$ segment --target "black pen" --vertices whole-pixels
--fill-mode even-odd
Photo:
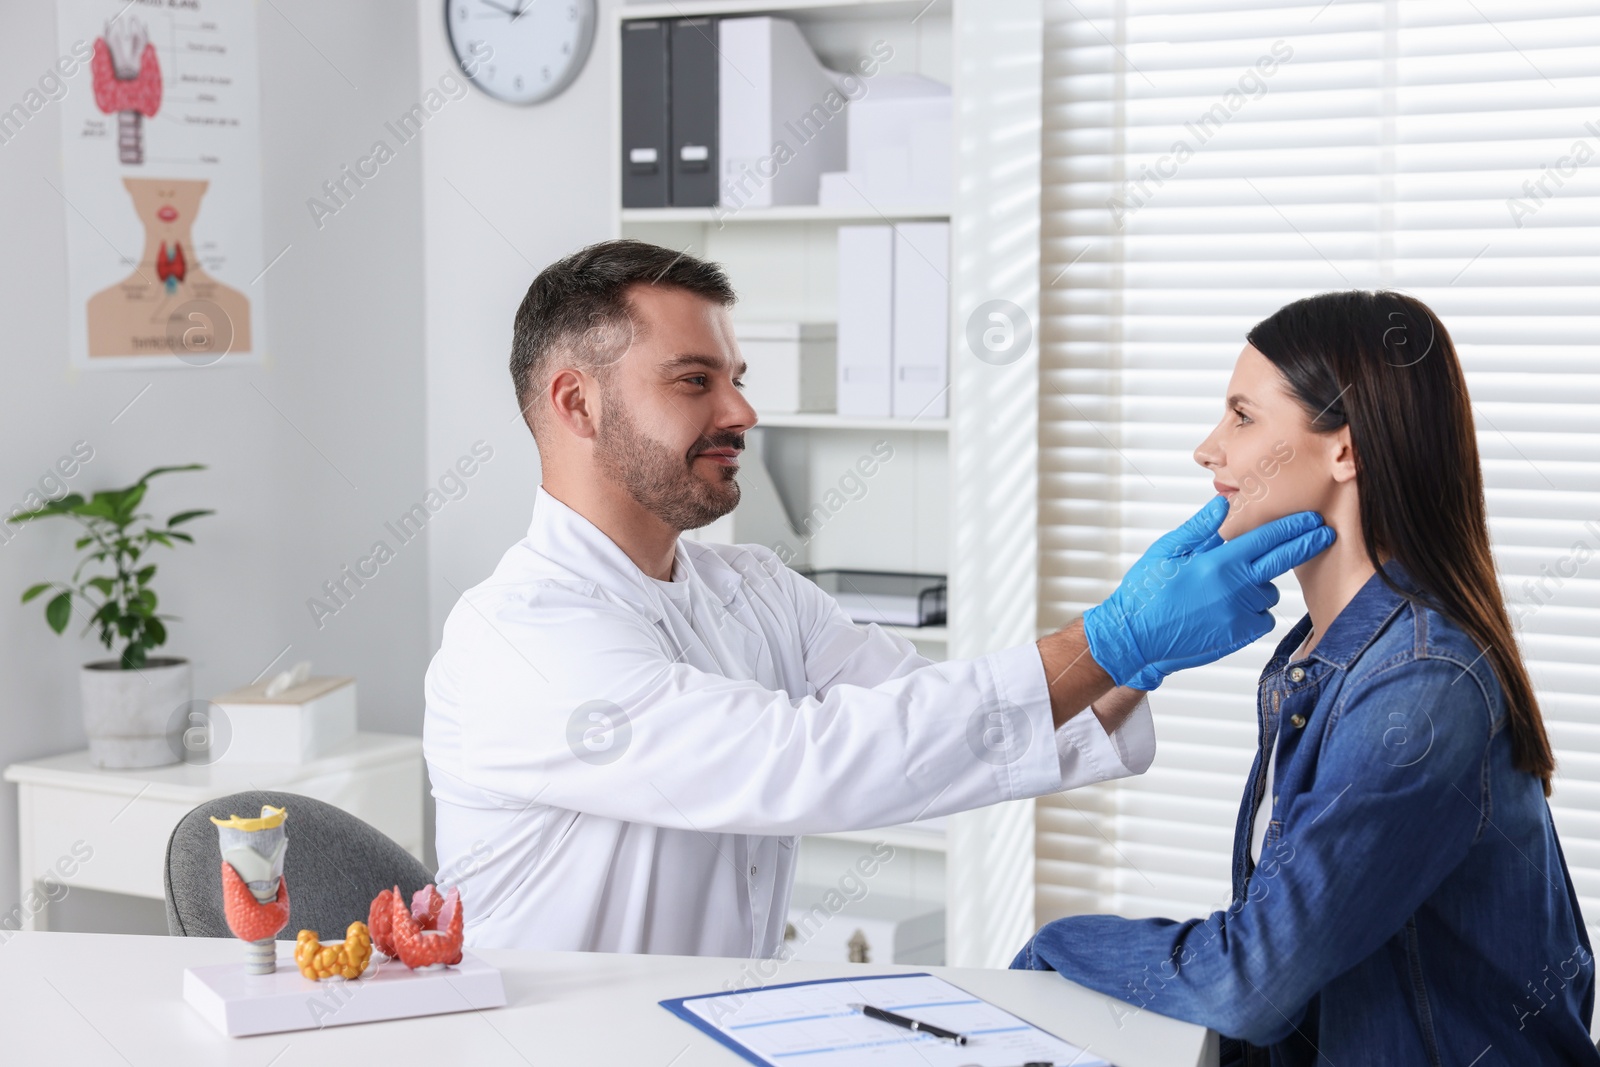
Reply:
[[[956,1045],[966,1045],[969,1039],[964,1035],[925,1023],[865,1004],[853,1004],[849,1006],[868,1017],[916,1032],[925,1033],[936,1038],[951,1040]]]

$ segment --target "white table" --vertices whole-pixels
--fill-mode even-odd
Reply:
[[[241,960],[244,948],[233,940],[0,931],[0,1014],[5,1020],[2,1057],[7,1063],[184,1067],[290,1067],[302,1064],[450,1064],[520,1067],[736,1067],[745,1061],[657,1005],[661,999],[717,991],[747,972],[752,960],[488,950],[477,954],[502,970],[509,1004],[500,1009],[233,1039],[223,1037],[182,1000],[181,987],[184,967]],[[1116,1002],[1045,972],[808,963],[793,961],[780,967],[771,984],[833,977],[930,971],[1123,1067],[1211,1067],[1217,1063],[1216,1036],[1201,1028],[1146,1011],[1118,1022],[1110,1007]]]
[[[91,765],[86,750],[12,765],[3,777],[19,786],[19,863],[23,929],[48,929],[46,901],[62,896],[58,886],[86,888],[156,899],[164,898],[163,873],[167,840],[179,820],[200,803],[223,795],[258,789],[301,794],[342,808],[376,827],[420,859],[423,854],[423,763],[420,737],[362,733],[326,757],[302,765],[184,764],[137,770],[102,770]]]

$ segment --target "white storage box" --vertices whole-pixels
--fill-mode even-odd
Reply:
[[[882,75],[870,82],[868,94],[850,104],[846,172],[823,173],[819,186],[819,203],[829,207],[854,208],[864,203],[883,209],[910,206],[946,208],[953,197],[953,99],[949,86],[915,74]]]
[[[744,379],[744,395],[759,415],[810,412],[831,412],[836,410],[837,381],[836,372],[836,326],[832,323],[742,322],[735,324],[736,339],[749,368]]]
[[[213,698],[223,724],[212,724],[212,744],[223,746],[211,762],[228,764],[241,763],[301,764],[322,757],[355,735],[357,719],[356,688],[354,677],[311,677],[273,696],[266,696],[267,682],[235,690]]]
[[[792,892],[784,943],[794,959],[824,962],[856,962],[908,964],[931,966],[945,964],[945,910],[941,904],[886,895],[872,890],[856,901],[847,900],[837,887],[796,884]]]
[[[847,109],[836,82],[838,75],[824,67],[798,26],[789,19],[762,16],[721,19],[717,26],[721,93],[718,103],[719,205],[727,212],[751,208],[817,203],[820,174],[846,167]],[[835,100],[837,112],[826,105]]]

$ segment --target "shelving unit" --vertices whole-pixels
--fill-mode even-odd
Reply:
[[[656,224],[688,223],[717,226],[785,222],[864,223],[948,219],[951,215],[947,208],[888,207],[884,209],[839,207],[819,205],[790,205],[764,208],[727,209],[711,208],[625,208],[620,211],[623,224]]]
[[[877,431],[939,433],[948,432],[949,419],[854,418],[830,413],[776,413],[760,415],[759,426],[778,429],[795,429]]]
[[[622,19],[695,17],[705,15],[776,15],[791,18],[800,23],[819,17],[844,20],[861,20],[873,18],[914,18],[939,3],[929,5],[928,0],[750,0],[734,4],[726,0],[684,0],[679,2],[626,4],[619,13]],[[943,18],[948,22],[948,4]]]
[[[852,418],[823,413],[781,414],[761,414],[762,453],[791,517],[806,515],[857,461],[885,441],[894,451],[864,492],[807,537],[811,566],[949,573],[952,513],[951,418]],[[714,260],[725,266],[741,296],[735,319],[805,322],[836,322],[838,226],[955,219],[951,205],[882,205],[854,208],[809,205],[762,208],[616,208],[614,235],[640,238]],[[952,0],[749,0],[740,3],[678,0],[618,7],[609,32],[620,34],[624,20],[717,16],[770,15],[794,20],[826,66],[850,70],[874,47],[886,42],[895,52],[883,71],[922,74],[949,84],[953,82]],[[912,825],[807,838],[802,846],[801,879],[849,864],[864,845],[882,841],[908,854],[896,877],[907,880],[887,891],[927,900],[944,900],[945,833],[941,820],[932,826]],[[952,637],[949,627],[886,627],[912,641],[923,655],[943,659]],[[613,82],[612,145],[620,145],[620,70]],[[613,171],[612,204],[621,205],[621,169]],[[952,602],[949,613],[959,626],[961,606]],[[947,394],[952,415],[960,398]]]
[[[894,454],[860,497],[806,536],[810,566],[949,573],[951,478],[948,418],[850,418],[828,413],[762,414],[757,430],[766,462],[796,527],[861,458],[885,442]],[[836,322],[837,240],[840,225],[954,219],[950,203],[848,207],[798,205],[763,208],[621,208],[621,170],[613,170],[614,235],[636,237],[713,260],[724,265],[741,295],[734,317],[751,321]],[[952,78],[951,0],[750,0],[746,2],[673,1],[616,7],[611,32],[619,34],[624,21],[700,16],[770,15],[794,19],[824,64],[836,70],[852,70],[860,60],[887,46],[894,54],[881,65],[885,73],[918,73],[950,84]],[[620,70],[615,74],[612,143],[620,145]],[[909,635],[926,654],[941,649],[949,637]]]

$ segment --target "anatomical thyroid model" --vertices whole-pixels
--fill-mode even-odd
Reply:
[[[162,78],[155,48],[149,41],[146,26],[135,17],[118,17],[107,24],[104,36],[95,40],[91,68],[95,103],[102,112],[117,114],[119,158],[122,164],[142,164],[144,159],[142,118],[158,113],[162,95]]]
[[[464,921],[458,889],[452,888],[442,895],[432,883],[415,892],[409,909],[398,887],[381,891],[369,906],[368,922],[351,921],[342,942],[321,943],[317,931],[304,929],[299,932],[295,952],[296,963],[303,977],[318,981],[361,978],[378,952],[382,963],[397,960],[413,971],[434,971],[463,962]]]
[[[251,974],[270,974],[276,970],[275,936],[288,924],[290,902],[283,871],[287,842],[285,809],[263,806],[259,817],[245,818],[235,815],[226,820],[210,818],[218,829],[225,919],[235,936],[249,943],[245,970]]]
[[[442,896],[431,883],[415,893],[409,909],[398,887],[380,892],[370,906],[368,923],[374,947],[390,959],[398,959],[411,969],[430,969],[461,963],[464,937],[463,916],[458,889],[452,887]]]

